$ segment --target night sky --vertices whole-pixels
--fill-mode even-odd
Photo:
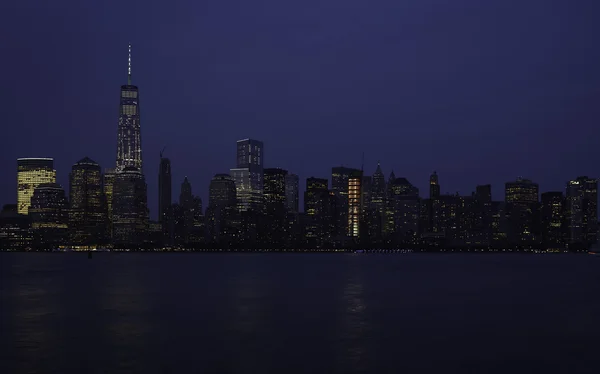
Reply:
[[[128,41],[133,45],[133,81],[140,89],[142,143],[151,217],[156,218],[159,153],[164,146],[173,166],[174,199],[178,198],[181,181],[187,174],[195,194],[201,196],[206,208],[210,178],[235,166],[236,140],[251,137],[265,143],[265,167],[281,167],[300,175],[303,192],[306,176],[330,177],[332,166],[360,167],[364,151],[365,173],[372,174],[379,159],[387,178],[391,170],[418,186],[422,196],[428,196],[428,178],[433,169],[439,173],[442,192],[470,194],[477,184],[492,183],[493,199],[503,199],[503,183],[522,175],[539,183],[541,190],[563,190],[566,180],[582,175],[600,178],[600,22],[600,0],[301,0],[139,1],[9,0],[0,5],[0,120],[2,128],[0,168],[0,204],[16,203],[16,158],[21,157],[54,157],[59,182],[68,190],[68,174],[73,163],[87,155],[105,168],[115,165],[120,84],[126,84]]]

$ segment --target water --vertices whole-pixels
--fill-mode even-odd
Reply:
[[[0,253],[0,373],[433,373],[600,373],[600,259],[586,255],[493,255],[423,254],[395,255],[303,254],[157,254],[97,253],[91,261],[82,253],[28,254]]]

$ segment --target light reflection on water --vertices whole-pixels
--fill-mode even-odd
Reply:
[[[366,350],[368,335],[370,331],[371,327],[366,311],[367,307],[364,296],[365,288],[363,281],[361,265],[357,258],[352,258],[350,266],[348,268],[348,273],[341,298],[341,304],[344,308],[340,317],[341,324],[339,334],[339,349],[338,358],[336,364],[338,371],[343,372],[361,370],[366,367]]]
[[[495,373],[516,372],[515,364],[527,372],[552,373],[554,368],[569,368],[575,374],[600,365],[595,342],[600,334],[600,324],[594,322],[600,314],[599,287],[600,262],[583,257],[475,256],[444,256],[248,255],[173,255],[99,254],[91,260],[77,254],[0,254],[0,373],[238,373],[321,373],[476,372]]]

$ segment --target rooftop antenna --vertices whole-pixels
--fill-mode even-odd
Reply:
[[[362,154],[361,168],[361,172],[364,172],[364,150]]]
[[[162,160],[164,151],[166,148],[166,146],[164,147],[163,148],[160,152],[160,157]]]
[[[128,85],[131,85],[131,43],[129,43],[128,46]]]

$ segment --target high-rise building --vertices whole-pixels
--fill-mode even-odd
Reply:
[[[354,170],[348,177],[348,237],[358,238],[360,233],[360,222],[362,210],[362,190],[363,172],[359,170]]]
[[[117,143],[116,171],[119,172],[123,170],[127,167],[133,167],[139,169],[142,173],[142,154],[141,137],[140,116],[139,93],[138,86],[132,85],[131,78],[131,44],[129,45],[128,66],[128,80],[126,85],[122,85],[120,98]]]
[[[317,178],[311,177],[306,179],[306,189],[304,195],[304,204],[305,220],[304,224],[305,238],[308,244],[319,247],[331,241],[333,236],[336,222],[333,209],[335,207],[334,202],[338,199],[328,189],[328,180],[323,178]]]
[[[390,187],[390,203],[393,208],[394,226],[393,233],[396,242],[406,242],[410,243],[414,242],[418,233],[418,226],[421,206],[420,205],[418,188],[414,186],[405,178],[400,177],[394,180]]]
[[[298,175],[294,174],[288,174],[285,179],[286,201],[287,211],[294,213],[299,213],[299,179]]]
[[[146,183],[143,175],[137,167],[126,167],[123,170],[117,173],[114,181],[113,192],[113,244],[123,247],[130,246],[136,247],[142,245],[146,238],[146,233],[148,225],[147,190]]]
[[[267,244],[282,246],[287,236],[286,230],[287,226],[285,225],[287,212],[286,199],[286,184],[287,170],[279,168],[266,168],[264,171],[264,200],[266,217],[263,223],[263,230],[265,234],[265,240]]]
[[[113,207],[113,191],[114,181],[116,174],[114,168],[106,168],[104,172],[103,179],[103,190],[107,207],[107,234],[108,238],[112,238]]]
[[[539,185],[530,180],[517,177],[517,181],[505,183],[505,212],[507,221],[508,239],[509,243],[519,246],[534,246],[539,238]]]
[[[341,166],[341,167],[332,167],[332,190],[337,200],[338,215],[337,230],[337,234],[341,236],[350,236],[349,221],[349,180],[351,175],[355,176],[362,173],[360,170]],[[357,185],[361,185],[362,179]]]
[[[27,250],[31,248],[33,237],[29,216],[18,214],[17,209],[17,204],[8,204],[3,206],[2,211],[0,211],[0,248],[5,251]]]
[[[436,171],[434,171],[432,175],[430,177],[430,199],[435,199],[439,197],[440,195],[440,186],[438,180],[438,176]]]
[[[86,157],[73,165],[70,175],[70,187],[69,198],[70,202],[69,217],[69,223],[71,234],[71,245],[93,247],[105,243],[107,231],[107,207],[105,195],[103,190],[101,168],[98,164],[89,158]]]
[[[40,184],[47,183],[56,183],[56,172],[54,169],[54,163],[52,158],[19,158],[17,161],[17,198],[18,214],[22,214],[27,215],[31,200],[34,191]]]
[[[543,248],[556,250],[564,247],[565,201],[564,196],[562,192],[558,191],[556,192],[553,191],[549,192],[541,193],[541,231]]]
[[[251,139],[237,140],[237,167],[230,170],[231,176],[235,182],[237,190],[238,206],[240,211],[249,211],[247,210],[261,211],[263,204],[263,173],[264,147],[261,141]]]
[[[210,182],[209,193],[209,202],[206,214],[210,242],[222,244],[221,245],[230,243],[236,239],[237,229],[236,225],[237,215],[237,207],[236,186],[234,181],[229,174],[216,174]]]
[[[189,207],[192,205],[193,197],[191,184],[186,176],[183,181],[181,185],[180,193],[179,198],[179,204],[184,207]]]
[[[31,205],[29,209],[29,214],[34,235],[34,246],[38,249],[47,250],[55,248],[65,243],[65,240],[68,234],[68,205],[64,189],[59,185],[55,183],[45,183],[39,185],[35,190],[31,199]]]
[[[163,153],[161,151],[160,156],[159,172],[158,185],[158,221],[161,222],[165,221],[168,210],[172,203],[172,185],[171,164],[169,159],[163,157]]]
[[[567,183],[566,191],[565,214],[567,234],[567,241],[570,247],[577,245],[588,247],[597,241],[598,220],[597,215],[597,179],[589,178],[586,176],[581,176]]]
[[[473,212],[473,226],[474,234],[478,236],[480,242],[488,247],[491,243],[492,239],[492,198],[491,185],[488,184],[484,185],[477,185],[472,208]]]
[[[142,167],[141,131],[140,120],[139,89],[131,81],[131,45],[129,45],[128,72],[128,80],[126,85],[121,86],[120,104],[117,143],[116,173],[113,187],[112,210],[113,221],[112,228],[113,244],[120,246],[141,246],[146,239],[148,224],[147,189]]]
[[[371,217],[369,221],[369,235],[371,239],[371,242],[378,242],[382,240],[385,226],[385,219],[387,195],[387,185],[379,161],[376,170],[372,177],[371,188],[371,197],[370,201],[371,213],[370,211]]]

